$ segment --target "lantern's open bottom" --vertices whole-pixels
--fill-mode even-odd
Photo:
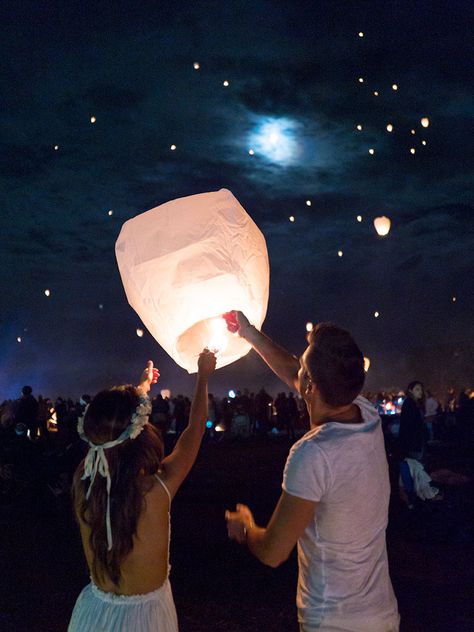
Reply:
[[[251,347],[249,343],[235,334],[230,333],[222,316],[218,315],[197,322],[178,336],[175,347],[176,353],[179,357],[179,364],[186,367],[189,372],[196,372],[198,356],[205,347],[217,353],[217,366],[224,366],[237,360],[247,354]]]

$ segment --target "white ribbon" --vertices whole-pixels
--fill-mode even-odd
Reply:
[[[110,502],[111,480],[109,465],[105,452],[106,449],[112,448],[122,443],[128,439],[135,439],[142,431],[144,427],[148,422],[148,417],[151,411],[151,405],[148,398],[141,397],[140,402],[132,418],[130,423],[117,439],[101,444],[95,444],[90,441],[85,434],[84,429],[84,417],[79,418],[78,425],[78,432],[80,437],[89,444],[89,449],[84,462],[84,472],[81,479],[84,480],[90,477],[90,481],[85,500],[89,499],[94,481],[98,472],[102,477],[106,478],[107,498],[106,521],[107,543],[107,550],[110,551],[113,544],[110,513]]]

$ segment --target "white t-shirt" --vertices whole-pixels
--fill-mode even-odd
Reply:
[[[360,409],[363,422],[351,424],[329,422],[309,431],[292,447],[285,466],[282,488],[289,494],[318,503],[314,518],[298,542],[298,555],[299,571],[297,601],[299,621],[311,626],[345,625],[340,629],[382,632],[398,629],[397,603],[389,576],[385,534],[388,518],[390,486],[380,418],[373,406],[360,395],[354,402]]]

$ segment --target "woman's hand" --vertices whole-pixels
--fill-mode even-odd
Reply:
[[[229,538],[236,541],[241,544],[246,543],[247,531],[251,528],[255,526],[253,515],[250,509],[245,505],[241,504],[237,504],[235,513],[228,510],[225,513],[225,518],[227,522],[227,530]]]
[[[251,325],[249,321],[242,311],[234,311],[223,313],[223,317],[226,322],[228,330],[232,333],[238,333],[240,337],[245,337],[246,332]]]
[[[198,364],[198,373],[203,376],[207,377],[215,370],[216,366],[216,357],[214,353],[205,348],[199,355]]]
[[[153,367],[153,361],[149,360],[146,367],[141,375],[140,382],[137,388],[144,394],[147,395],[151,389],[151,385],[156,384],[160,376],[158,369]]]

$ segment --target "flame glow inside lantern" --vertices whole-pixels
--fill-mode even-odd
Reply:
[[[384,216],[380,217],[374,218],[374,226],[379,236],[385,236],[389,233],[391,225],[390,219]]]
[[[233,309],[241,310],[257,328],[261,327],[266,314],[269,290],[269,265],[265,239],[253,221],[229,190],[223,189],[216,192],[195,195],[171,201],[125,222],[116,244],[116,256],[127,299],[155,339],[176,362],[191,373],[197,371],[197,357],[205,346],[217,351],[217,367],[223,367],[246,355],[251,347],[244,339],[228,331],[222,314]]]
[[[367,373],[370,367],[371,363],[370,359],[368,357],[364,357],[364,371]]]

